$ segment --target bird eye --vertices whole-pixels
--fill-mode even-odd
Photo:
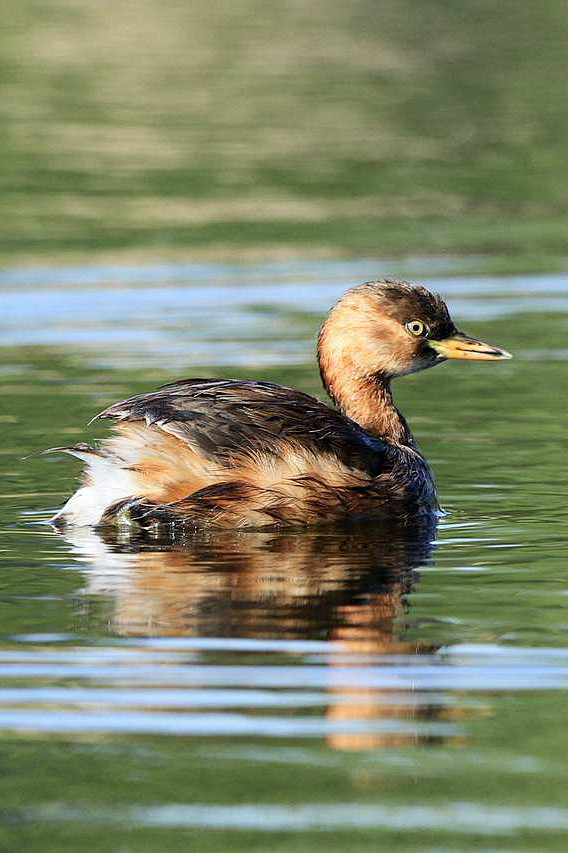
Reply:
[[[425,337],[429,334],[429,330],[425,323],[419,320],[415,320],[408,322],[405,326],[406,330],[414,336],[419,337]]]

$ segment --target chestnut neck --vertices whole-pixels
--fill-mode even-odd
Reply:
[[[368,376],[342,376],[339,382],[331,383],[322,369],[321,374],[324,387],[341,412],[355,422],[372,436],[398,444],[413,447],[414,439],[404,418],[394,404],[389,379],[380,375]]]

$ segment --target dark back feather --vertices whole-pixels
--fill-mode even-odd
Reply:
[[[165,385],[153,392],[136,396],[110,406],[96,417],[124,421],[140,421],[160,427],[222,464],[226,464],[260,454],[280,455],[296,445],[315,454],[330,453],[347,465],[375,476],[393,465],[393,447],[386,442],[372,438],[357,425],[338,411],[330,408],[312,396],[281,386],[265,382],[237,380],[188,379]]]

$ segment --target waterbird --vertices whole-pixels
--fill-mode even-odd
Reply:
[[[456,359],[471,361],[500,361],[511,358],[510,353],[457,331],[443,298],[414,283],[385,278],[353,287],[331,308],[319,332],[317,351],[321,379],[334,408],[305,393],[265,381],[189,378],[111,405],[93,418],[112,419],[115,434],[94,446],[82,443],[73,447],[53,448],[79,458],[86,464],[81,485],[52,520],[57,525],[122,525],[149,529],[210,526],[235,528],[308,525],[382,516],[402,516],[439,511],[434,477],[406,422],[393,402],[391,380]]]

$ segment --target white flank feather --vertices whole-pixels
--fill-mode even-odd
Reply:
[[[51,521],[63,520],[68,524],[80,526],[90,526],[97,525],[108,507],[118,501],[131,497],[136,494],[135,482],[133,472],[120,467],[114,459],[92,454],[81,454],[87,465],[87,483],[78,489]]]

